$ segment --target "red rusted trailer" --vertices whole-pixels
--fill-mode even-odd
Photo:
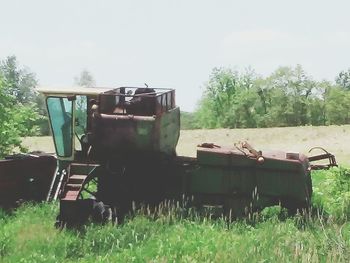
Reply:
[[[18,206],[22,201],[31,201],[38,202],[47,200],[48,195],[50,191],[51,184],[54,178],[56,172],[57,162],[56,158],[52,155],[37,153],[35,154],[20,154],[6,157],[4,160],[0,160],[0,207],[5,208],[5,209]]]

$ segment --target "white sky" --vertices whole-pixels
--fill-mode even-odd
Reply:
[[[350,67],[350,1],[294,0],[248,0],[184,1],[180,0],[116,1],[61,0],[57,1],[43,0],[22,1],[14,0],[0,0],[0,58],[15,54],[22,65],[28,66],[37,76],[41,85],[61,86],[73,84],[73,79],[84,69],[90,70],[99,86],[137,86],[146,83],[152,87],[171,87],[177,89],[177,103],[183,110],[192,111],[201,95],[203,85],[208,79],[213,67],[229,66],[241,69],[251,66],[260,74],[267,75],[281,65],[292,66],[300,63],[313,78],[333,80],[340,71]]]

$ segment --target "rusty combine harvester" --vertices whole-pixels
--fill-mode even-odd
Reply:
[[[171,89],[161,89],[122,87],[113,89],[84,88],[60,89],[39,89],[45,96],[52,134],[58,161],[58,169],[51,182],[47,196],[48,200],[60,199],[60,210],[57,219],[57,226],[74,226],[82,224],[91,219],[101,222],[111,219],[120,222],[127,213],[131,211],[133,204],[144,204],[155,206],[164,200],[182,200],[183,196],[190,197],[196,207],[217,207],[225,214],[234,218],[246,215],[247,211],[255,211],[271,205],[280,204],[292,211],[310,206],[312,190],[310,158],[300,153],[272,152],[257,151],[247,143],[236,144],[231,147],[222,147],[209,142],[198,145],[196,158],[176,155],[176,149],[180,132],[180,110],[175,103],[175,91]],[[327,153],[312,158],[316,160],[327,158],[335,162],[330,165],[336,165],[334,157]]]

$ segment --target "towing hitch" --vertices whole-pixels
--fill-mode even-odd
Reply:
[[[310,163],[322,160],[327,160],[328,158],[328,164],[311,164],[311,170],[326,170],[332,167],[338,167],[338,165],[337,163],[334,155],[328,152],[328,151],[321,147],[314,147],[309,150],[309,153],[313,152],[312,151],[317,149],[323,151],[324,153],[308,157],[308,159]]]

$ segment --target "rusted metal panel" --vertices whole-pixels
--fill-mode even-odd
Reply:
[[[55,156],[49,155],[17,155],[4,160],[0,160],[0,206],[5,207],[9,207],[16,206],[16,202],[27,201],[42,201],[46,200],[50,187],[52,181],[55,174],[57,164]]]
[[[174,94],[172,90],[156,90],[148,88],[136,88],[133,95],[128,94],[124,88],[120,88],[101,94],[99,104],[94,107],[94,111],[91,123],[93,138],[93,148],[97,151],[99,156],[103,158],[108,158],[108,154],[116,154],[144,152],[162,153],[170,155],[175,154],[175,148],[178,142],[180,126],[180,111],[178,107],[175,107],[173,98]],[[128,97],[132,98],[127,101]]]

